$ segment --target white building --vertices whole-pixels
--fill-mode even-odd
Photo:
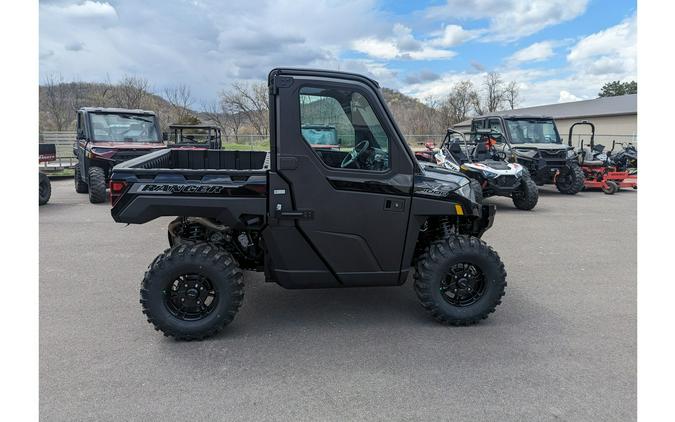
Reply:
[[[586,120],[594,124],[596,128],[596,142],[609,146],[613,140],[620,142],[637,142],[637,94],[610,97],[605,97],[589,100],[530,107],[496,112],[491,114],[539,116],[554,117],[560,135],[566,143],[570,126],[577,121]],[[461,131],[469,131],[471,126],[471,119],[456,124],[454,128]],[[578,126],[573,133],[588,135],[588,129],[584,126]]]

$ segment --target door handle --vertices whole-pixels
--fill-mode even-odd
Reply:
[[[386,198],[384,204],[384,210],[391,211],[395,211],[400,212],[404,211],[405,207],[405,201],[404,199],[392,198]]]
[[[294,210],[286,211],[276,210],[275,213],[275,218],[280,219],[313,219],[314,215],[314,210]]]

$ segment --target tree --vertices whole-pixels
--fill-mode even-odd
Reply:
[[[477,97],[476,89],[472,82],[468,80],[464,80],[457,83],[453,86],[446,100],[440,107],[445,121],[444,126],[451,126],[462,121],[467,119],[474,107],[474,103]]]
[[[495,72],[489,72],[485,77],[483,84],[485,95],[485,107],[489,113],[497,111],[501,109],[504,99],[504,94],[503,81],[499,73]]]
[[[235,143],[238,143],[239,137],[239,132],[243,124],[243,116],[232,104],[227,102],[225,97],[226,93],[222,92],[218,101],[207,104],[203,106],[204,114],[212,123],[221,128],[221,129],[225,134],[230,133],[235,137]]]
[[[618,81],[613,81],[604,84],[598,94],[599,97],[605,97],[618,96],[630,94],[637,94],[637,81],[624,82]]]
[[[515,109],[519,102],[520,96],[519,84],[515,81],[510,81],[506,86],[504,90],[504,99],[507,104],[511,110]]]
[[[141,109],[148,95],[149,85],[148,80],[144,78],[126,75],[115,88],[112,94],[113,99],[118,107],[130,109]]]
[[[193,114],[190,108],[194,101],[192,97],[190,88],[186,84],[181,84],[172,88],[166,88],[164,91],[164,97],[170,105],[172,110],[172,114],[175,122],[179,124],[195,124],[194,121],[198,119]]]
[[[58,131],[62,131],[68,129],[72,120],[72,110],[69,95],[68,88],[61,75],[49,75],[45,77],[43,84],[44,100],[46,112],[53,122],[54,128]]]
[[[230,90],[224,93],[224,100],[227,107],[233,113],[241,113],[252,127],[258,135],[267,135],[268,129],[268,92],[266,84],[261,82],[249,85],[239,82],[234,82]]]

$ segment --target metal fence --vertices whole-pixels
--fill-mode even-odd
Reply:
[[[56,171],[73,167],[77,162],[72,150],[76,137],[76,131],[45,131],[40,133],[39,143],[55,143],[57,157],[55,161],[41,164],[42,169]],[[222,140],[224,150],[238,150],[269,151],[269,137],[264,135],[224,135]],[[407,142],[413,150],[420,150],[425,148],[425,144],[430,142],[437,146],[442,142],[445,134],[429,134],[427,135],[404,135]],[[632,135],[595,134],[595,144],[601,144],[610,149],[613,141],[620,143],[631,143],[637,146],[637,135]],[[580,134],[573,135],[573,145],[577,147],[582,139],[586,144],[590,139],[590,134]],[[563,142],[567,142],[566,137]],[[617,145],[617,150],[621,148]]]

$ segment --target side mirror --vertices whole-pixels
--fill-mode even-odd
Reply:
[[[162,140],[165,142],[167,142],[169,139],[168,133],[166,132],[162,132]]]

